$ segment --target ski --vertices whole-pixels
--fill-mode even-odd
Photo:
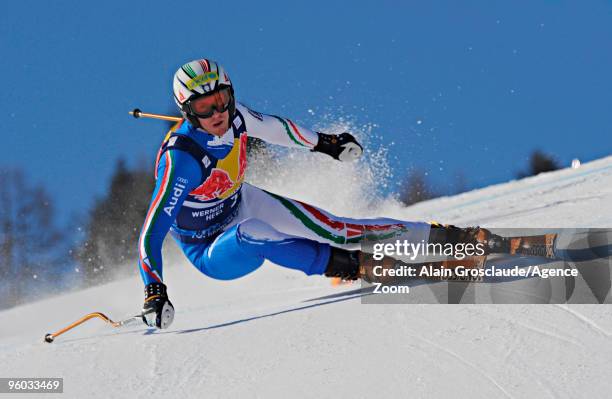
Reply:
[[[549,233],[547,234],[527,236],[501,237],[501,241],[496,237],[493,241],[493,249],[492,253],[503,253],[511,255],[526,256],[534,256],[552,259],[556,259],[555,246],[557,237],[557,233]]]
[[[495,236],[490,244],[492,244],[494,254],[504,254],[514,256],[524,256],[543,257],[549,259],[556,259],[555,247],[557,236],[556,232],[547,234],[527,236],[513,236],[507,237]],[[424,278],[435,280],[454,281],[483,281],[482,276],[476,277],[456,276],[455,269],[460,266],[466,269],[482,269],[486,267],[487,255],[476,256],[468,257],[462,260],[455,259],[423,263],[417,266],[422,271],[423,269],[430,270],[426,274]]]

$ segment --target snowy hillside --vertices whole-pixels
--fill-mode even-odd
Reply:
[[[324,297],[360,288],[358,284],[333,288],[325,278],[305,276],[267,263],[255,273],[236,281],[220,282],[204,276],[184,261],[167,270],[165,277],[177,313],[171,329],[160,332],[139,325],[115,330],[96,319],[48,344],[41,342],[44,334],[55,330],[94,310],[118,319],[137,312],[142,302],[142,285],[137,275],[133,278],[0,312],[0,377],[64,377],[64,397],[114,397],[137,398],[164,397],[453,397],[486,398],[609,397],[612,351],[612,307],[602,305],[363,305],[358,294]],[[339,213],[359,216],[370,213],[410,220],[433,220],[460,225],[477,224],[494,227],[612,227],[612,156],[573,169],[567,169],[402,208],[391,199],[374,201],[358,194],[362,188],[354,181],[336,184],[321,184],[314,172],[288,187],[282,176],[272,181],[256,175],[251,181],[283,194],[301,198]],[[298,158],[283,170],[290,175],[304,169],[305,158]],[[327,182],[338,182],[331,173],[326,169]],[[350,203],[350,212],[340,212]]]

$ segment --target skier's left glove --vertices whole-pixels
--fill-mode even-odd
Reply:
[[[172,304],[168,299],[166,286],[162,283],[155,282],[148,284],[145,288],[145,300],[141,314],[144,323],[151,327],[155,327],[163,329],[168,328],[172,322],[174,317],[174,308]]]
[[[330,135],[322,133],[317,133],[319,138],[317,145],[313,149],[312,151],[324,153],[329,155],[335,159],[345,162],[357,160],[363,153],[363,148],[350,133],[345,132],[339,135]]]

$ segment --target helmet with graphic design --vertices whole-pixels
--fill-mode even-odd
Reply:
[[[235,112],[235,103],[233,87],[228,75],[223,67],[216,62],[208,59],[198,59],[187,63],[181,66],[174,75],[173,84],[174,99],[185,118],[196,128],[201,128],[198,118],[207,118],[212,116],[215,110],[219,112],[229,111],[229,121],[231,121]],[[211,99],[211,101],[195,101],[203,97]]]

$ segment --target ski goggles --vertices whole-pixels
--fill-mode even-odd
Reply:
[[[204,119],[212,117],[215,110],[220,113],[225,112],[229,107],[232,100],[232,96],[230,88],[226,87],[213,93],[200,96],[186,102],[185,105],[188,109],[188,112],[196,116]]]

